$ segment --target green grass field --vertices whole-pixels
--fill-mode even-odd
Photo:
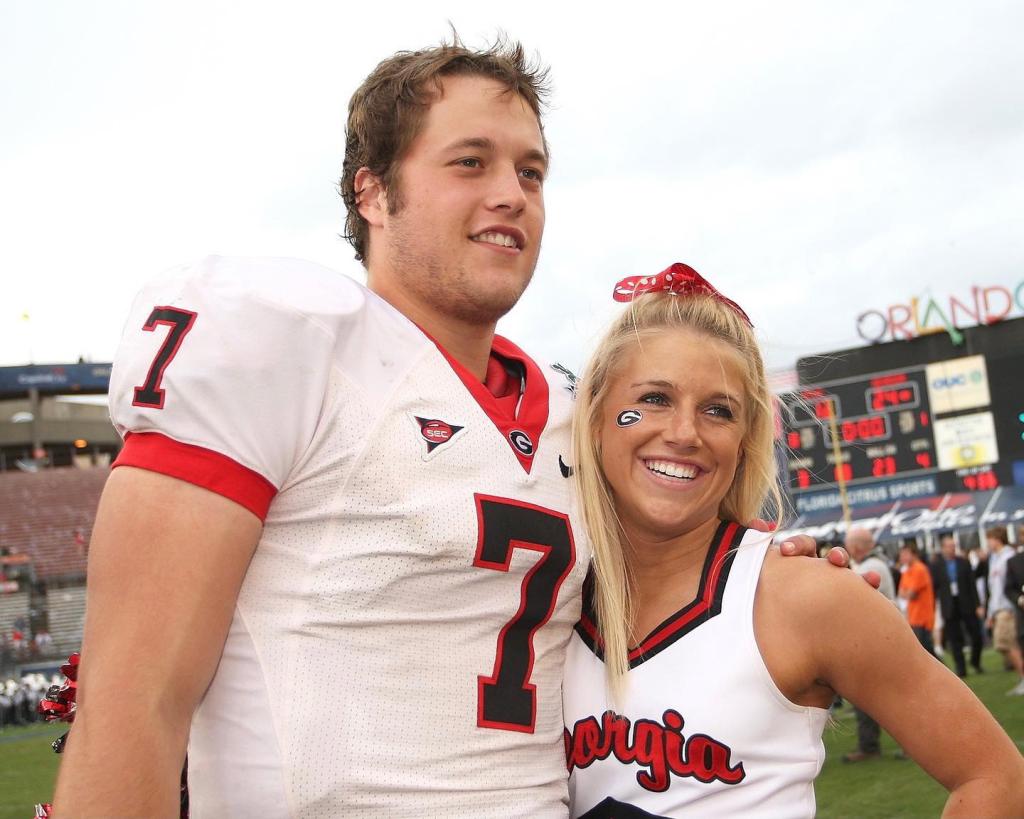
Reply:
[[[848,705],[837,711],[835,725],[827,729],[825,736],[827,760],[816,784],[818,816],[824,819],[869,819],[873,817],[934,817],[940,815],[946,792],[914,763],[893,758],[896,745],[883,733],[883,758],[854,765],[844,764],[840,757],[856,745],[856,726],[852,710]],[[51,797],[59,759],[48,746],[63,730],[64,726],[38,724],[27,728],[13,728],[0,733],[0,819],[31,819],[33,804]],[[1021,749],[1024,748],[1024,697],[1006,697],[1005,692],[1016,681],[1011,673],[1002,671],[1001,657],[988,650],[982,660],[986,674],[969,676],[967,682]]]
[[[31,726],[10,728],[0,733],[0,819],[32,819],[34,803],[50,800],[60,757],[51,750],[50,743],[66,730],[68,726],[38,723]]]

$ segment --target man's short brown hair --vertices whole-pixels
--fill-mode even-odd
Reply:
[[[902,550],[906,550],[915,557],[920,557],[920,550],[918,545],[915,541],[906,540],[901,544],[900,549]]]
[[[398,183],[399,163],[422,128],[424,115],[440,90],[443,77],[460,75],[479,76],[495,80],[524,99],[537,117],[542,136],[541,112],[547,92],[547,69],[528,60],[520,43],[500,39],[483,51],[468,50],[454,34],[452,42],[416,52],[399,52],[381,62],[353,95],[350,101],[346,132],[346,145],[340,189],[347,210],[345,236],[355,250],[357,259],[366,264],[368,226],[358,211],[359,192],[354,187],[356,173],[364,167],[379,178],[388,194],[388,210],[393,214],[401,208],[401,195]]]
[[[1005,527],[1000,526],[987,529],[986,532],[986,538],[995,540],[1005,545],[1009,545],[1008,529]]]

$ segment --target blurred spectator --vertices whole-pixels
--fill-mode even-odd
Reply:
[[[986,535],[990,550],[989,567],[989,583],[990,597],[988,609],[989,624],[993,633],[993,645],[1011,665],[1018,678],[1017,685],[1006,693],[1012,695],[1024,695],[1024,666],[1021,649],[1018,643],[1015,612],[1017,603],[1007,596],[1008,562],[1015,557],[1015,550],[1009,544],[1007,531],[1003,526],[987,530]]]
[[[906,542],[900,549],[899,558],[903,571],[899,585],[899,597],[907,602],[906,616],[911,628],[925,649],[934,655],[935,651],[932,634],[935,622],[935,600],[931,576],[928,568],[920,558],[916,544]]]
[[[891,566],[880,549],[878,549],[871,533],[868,529],[854,526],[848,533],[844,544],[852,559],[851,566],[858,574],[865,575],[869,572],[874,572],[879,575],[880,579],[879,591],[890,601],[895,601],[896,593]]]
[[[1017,630],[1017,640],[1018,648],[1022,653],[1022,664],[1024,664],[1024,552],[1015,554],[1006,562],[1006,577],[1004,591],[1009,601],[1014,604]]]
[[[35,653],[40,656],[44,656],[53,651],[53,639],[47,630],[41,629],[34,638]]]
[[[14,679],[0,680],[0,730],[13,725],[24,725],[43,719],[36,711],[36,706],[51,684],[42,674],[34,673],[24,676],[20,682]]]
[[[8,692],[7,682],[0,679],[0,729],[6,728],[9,725],[16,724],[12,697]]]
[[[934,590],[944,625],[944,642],[953,655],[956,673],[962,678],[967,674],[964,652],[964,637],[965,631],[971,645],[971,665],[977,673],[981,673],[982,638],[980,620],[985,611],[980,606],[973,572],[967,559],[958,555],[955,540],[952,534],[944,534],[940,540],[940,552],[934,556],[930,566]]]
[[[987,608],[989,596],[988,587],[988,550],[986,546],[986,539],[977,547],[969,551],[968,556],[975,578],[975,586],[977,591],[980,607]]]
[[[876,573],[881,579],[879,590],[884,596],[895,604],[895,588],[889,565],[877,549],[871,532],[861,527],[853,527],[846,535],[845,546],[851,558],[851,568],[862,576],[870,572]],[[880,729],[878,724],[870,715],[853,705],[858,727],[858,745],[856,750],[844,755],[843,761],[852,763],[879,757],[881,752],[880,745]]]

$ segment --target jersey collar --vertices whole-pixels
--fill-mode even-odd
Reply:
[[[492,353],[520,364],[524,374],[523,395],[514,419],[501,411],[498,402],[485,385],[447,352],[428,332],[419,328],[431,340],[484,412],[499,431],[526,473],[530,473],[549,414],[549,397],[548,384],[537,364],[515,344],[500,336],[495,336],[492,345]]]

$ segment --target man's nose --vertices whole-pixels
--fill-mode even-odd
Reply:
[[[489,208],[507,210],[515,214],[519,213],[525,208],[527,200],[519,170],[514,166],[502,165],[494,169],[490,182],[491,186],[489,191],[487,204]]]

